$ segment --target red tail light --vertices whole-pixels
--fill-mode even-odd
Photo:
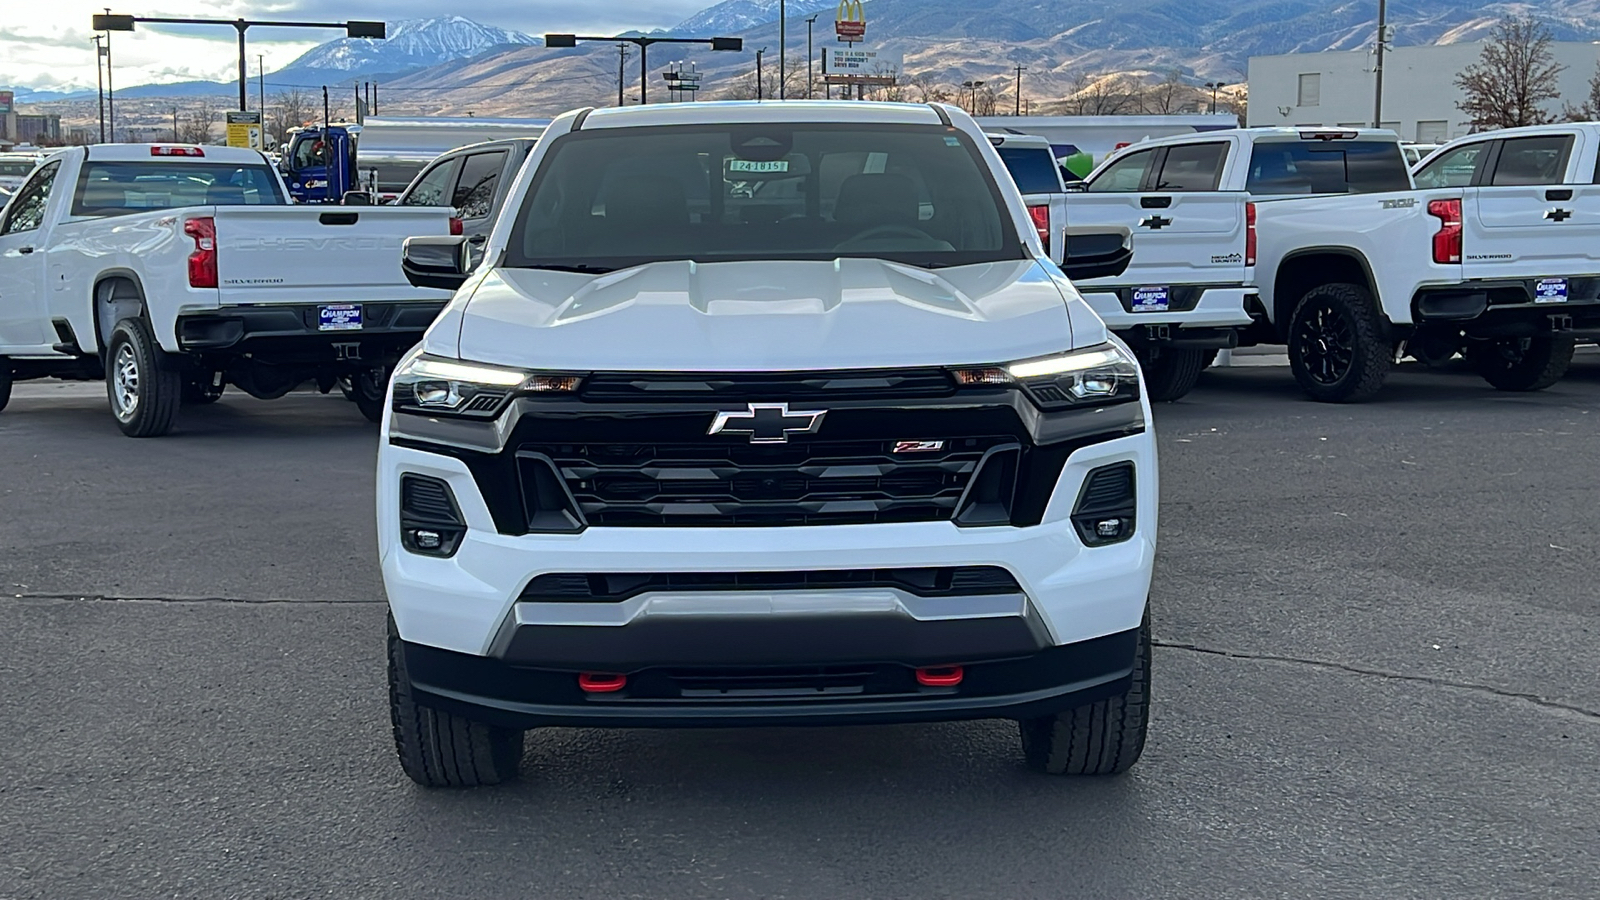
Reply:
[[[1461,263],[1462,259],[1462,201],[1458,199],[1429,201],[1428,210],[1430,215],[1440,220],[1440,227],[1433,237],[1432,251],[1433,261],[1439,264]]]
[[[1245,266],[1256,266],[1257,254],[1257,211],[1256,204],[1248,201],[1245,208],[1246,230]]]
[[[449,234],[453,236],[459,236],[464,234],[464,223],[462,219],[458,217],[451,217],[449,220]]]
[[[1028,206],[1028,211],[1040,239],[1048,252],[1050,246],[1050,210],[1048,205]]]
[[[184,222],[184,233],[194,239],[194,250],[188,258],[188,277],[190,286],[198,288],[218,288],[218,278],[215,223],[212,217],[191,218]]]

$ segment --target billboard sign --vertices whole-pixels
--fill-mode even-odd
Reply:
[[[827,54],[826,72],[831,75],[880,76],[891,76],[900,73],[903,68],[903,55],[876,50],[836,49]]]
[[[862,0],[840,0],[836,13],[835,29],[839,41],[854,43],[863,39],[866,27]]]
[[[8,115],[14,111],[14,92],[9,90],[0,91],[0,115]]]
[[[226,115],[226,138],[227,146],[259,150],[263,149],[262,134],[262,116],[260,112],[229,111]]]

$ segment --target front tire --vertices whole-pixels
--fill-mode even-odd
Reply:
[[[1148,351],[1139,355],[1145,378],[1146,390],[1151,402],[1166,402],[1178,400],[1190,392],[1197,384],[1200,374],[1207,364],[1206,351],[1195,349],[1179,349],[1164,347],[1156,350],[1153,354]]]
[[[124,319],[115,326],[108,344],[106,383],[111,410],[121,430],[130,437],[153,437],[168,434],[176,422],[183,389],[182,374],[174,367],[167,365],[148,325],[141,319]]]
[[[1510,338],[1486,342],[1469,348],[1469,357],[1479,374],[1492,386],[1503,391],[1525,392],[1543,390],[1560,380],[1569,368],[1575,347],[1575,339],[1563,337],[1534,337],[1530,338]]]
[[[1357,402],[1371,398],[1382,386],[1392,364],[1391,347],[1370,292],[1358,285],[1337,283],[1318,286],[1307,293],[1297,305],[1290,319],[1288,334],[1288,356],[1293,374],[1304,391],[1316,401],[1340,403]]]
[[[1027,765],[1037,771],[1058,775],[1109,775],[1124,772],[1137,762],[1143,751],[1148,731],[1151,660],[1151,638],[1148,611],[1139,629],[1131,686],[1127,693],[1084,705],[1052,716],[1020,722],[1021,743]]]
[[[524,749],[524,732],[487,725],[419,704],[413,698],[401,640],[391,617],[388,628],[388,671],[392,729],[398,755],[405,774],[418,784],[427,787],[472,787],[497,784],[516,778]]]

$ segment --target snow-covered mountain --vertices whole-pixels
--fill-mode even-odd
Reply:
[[[403,20],[391,22],[387,40],[342,38],[323,43],[298,58],[284,70],[336,72],[346,75],[402,72],[468,58],[508,45],[535,45],[539,40],[523,33],[484,25],[460,16]]]
[[[696,36],[734,34],[768,23],[776,23],[779,17],[780,0],[724,0],[714,5],[702,10],[670,30],[674,33],[692,34]],[[792,24],[795,19],[825,9],[831,10],[837,8],[837,0],[787,0],[786,13]]]

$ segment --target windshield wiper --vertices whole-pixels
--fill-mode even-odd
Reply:
[[[530,264],[516,267],[520,268],[588,274],[605,274],[615,271],[613,267],[596,266],[577,264]]]

